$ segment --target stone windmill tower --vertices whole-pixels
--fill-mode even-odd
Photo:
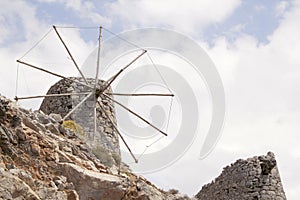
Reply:
[[[112,100],[102,100],[101,97],[96,98],[95,96],[90,96],[87,100],[71,113],[65,120],[65,122],[74,123],[78,127],[82,128],[81,134],[77,134],[93,149],[98,149],[104,153],[112,155],[112,156],[116,165],[120,157],[120,152],[118,135],[114,129],[112,122],[109,120],[113,120],[113,123],[116,124],[115,112]],[[61,115],[62,118],[65,118],[67,114],[85,98],[85,95],[77,95],[83,93],[89,89],[82,85],[70,80],[62,79],[56,83],[48,90],[47,94],[49,96],[45,97],[40,107],[40,110],[47,114],[55,113]],[[104,85],[104,81],[98,80],[98,87],[102,87]],[[83,82],[82,78],[73,78],[70,79]],[[87,79],[88,83],[91,84],[96,80],[93,79]],[[66,94],[71,94],[67,96],[50,96],[51,95]],[[97,101],[96,108],[96,116],[94,115],[95,101]],[[112,92],[110,87],[108,87],[105,92]],[[105,114],[100,107],[101,105],[104,110],[105,108]]]

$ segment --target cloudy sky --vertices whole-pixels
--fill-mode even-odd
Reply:
[[[144,175],[160,187],[165,189],[176,188],[182,192],[191,195],[196,194],[202,185],[209,182],[221,173],[222,168],[239,158],[246,158],[251,156],[265,154],[269,151],[273,151],[277,157],[279,170],[288,199],[295,200],[300,198],[300,137],[299,133],[300,109],[298,105],[300,100],[300,1],[262,0],[228,0],[224,1],[208,0],[190,0],[186,1],[172,0],[159,1],[141,0],[94,1],[82,0],[13,0],[0,2],[0,93],[12,99],[15,94],[17,65],[15,60],[19,58],[40,38],[50,29],[52,25],[97,26],[102,25],[116,33],[130,29],[148,27],[154,27],[165,28],[183,33],[196,41],[200,46],[204,48],[216,65],[224,85],[226,98],[226,118],[221,138],[213,152],[203,160],[198,160],[200,139],[196,139],[193,145],[181,160],[169,167],[156,173]],[[73,48],[74,54],[84,60],[96,43],[77,32],[73,32],[69,36],[80,48]],[[41,54],[50,55],[44,59],[59,58],[61,52],[49,43],[47,47]],[[39,74],[31,74],[27,81],[31,83],[38,79]],[[76,74],[76,71],[65,71],[70,74]],[[42,85],[37,81],[35,86]]]

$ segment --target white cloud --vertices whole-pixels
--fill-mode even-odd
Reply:
[[[0,25],[1,29],[0,36],[0,44],[4,42],[8,37],[10,32],[8,26],[5,22],[5,20],[4,16],[0,16]]]
[[[0,87],[2,93],[10,97],[14,96],[14,91],[13,86],[15,86],[16,74],[16,63],[15,61],[18,56],[28,48],[28,41],[35,39],[41,32],[45,31],[45,25],[37,20],[34,14],[35,10],[34,6],[29,5],[22,1],[1,1],[0,4],[0,18],[5,20],[0,21],[1,32],[6,33],[2,39],[2,44],[6,43],[7,40],[11,40],[10,43],[5,46],[0,46],[1,74],[0,73],[1,80]]]
[[[209,24],[218,23],[223,21],[232,14],[233,11],[240,5],[241,1],[239,0],[215,1],[208,0],[200,1],[195,0],[193,1],[168,0],[164,1],[151,1],[143,0],[139,1],[119,0],[107,5],[113,17],[115,17],[121,21],[123,25],[132,27],[141,26],[159,26],[170,27],[180,31],[191,33],[199,32],[204,27]]]
[[[278,16],[282,16],[288,7],[289,6],[289,2],[287,1],[280,1],[277,5],[275,9],[275,15]]]
[[[94,1],[80,0],[37,0],[44,3],[57,3],[62,4],[67,8],[73,11],[82,19],[86,19],[90,21],[94,24],[96,25],[100,25],[100,24],[107,27],[110,27],[112,22],[111,21],[109,18],[104,16],[100,14],[95,5],[93,2]]]
[[[0,22],[1,32],[6,33],[4,38],[1,38],[3,42],[8,39],[14,39],[18,40],[21,36],[27,39],[31,37],[35,37],[37,33],[45,30],[43,24],[39,24],[37,20],[34,15],[35,11],[35,7],[27,4],[23,1],[1,1],[0,4],[1,9],[0,10]],[[26,32],[22,31],[26,30]]]
[[[230,42],[223,38],[216,39],[215,46],[208,50],[219,69],[225,85],[227,100],[227,119],[222,138],[217,146],[215,152],[212,156],[218,154],[215,159],[221,156],[221,152],[235,155],[236,157],[259,154],[262,154],[269,150],[274,151],[277,156],[281,175],[287,193],[288,199],[298,199],[300,192],[297,188],[299,188],[299,183],[292,181],[300,178],[299,174],[295,173],[298,170],[293,170],[290,165],[293,161],[293,165],[300,166],[300,161],[296,152],[300,144],[299,129],[300,112],[299,106],[300,68],[299,70],[300,60],[298,53],[300,50],[300,25],[298,22],[300,15],[300,7],[296,2],[290,11],[286,12],[277,29],[270,35],[268,44],[261,44],[253,36],[241,35],[234,42]],[[227,163],[232,162],[228,160]]]
[[[265,44],[260,43],[255,37],[240,33],[235,41],[230,41],[225,37],[216,38],[212,47],[205,45],[206,49],[216,65],[224,82],[227,106],[227,116],[223,134],[214,151],[203,161],[191,160],[196,159],[188,156],[169,168],[150,177],[166,188],[177,186],[184,193],[194,194],[198,192],[201,186],[220,174],[222,168],[240,158],[246,158],[251,156],[264,154],[268,151],[273,151],[276,155],[280,172],[287,198],[295,200],[300,196],[299,174],[297,169],[300,167],[299,150],[300,141],[299,130],[300,111],[299,107],[300,95],[300,58],[298,54],[300,50],[300,26],[299,22],[300,14],[300,4],[294,2],[290,10],[286,11],[278,27],[269,37],[269,43]],[[195,146],[188,154],[198,156],[199,149]],[[200,140],[194,144],[201,144]],[[186,184],[181,184],[184,179]],[[177,173],[182,170],[182,174]],[[163,180],[159,177],[164,176]]]
[[[11,3],[6,3],[1,0],[0,19],[5,18],[4,22],[0,21],[3,32],[9,33],[6,38],[2,41],[11,40],[7,46],[0,46],[0,56],[1,64],[0,83],[1,93],[10,98],[15,97],[15,91],[17,68],[16,60],[18,59],[37,42],[50,27],[43,21],[36,16],[37,9],[34,6],[23,1],[14,1]],[[55,34],[53,30],[44,41],[32,50],[23,60],[41,67],[48,67],[48,70],[68,76],[76,75],[77,73],[76,69],[71,62],[67,53]],[[47,74],[32,69],[25,66],[20,66],[19,77],[19,95],[31,95],[42,94],[53,84],[55,79]],[[95,46],[92,42],[86,43],[81,37],[77,29],[71,29],[67,30],[59,30],[65,40],[78,64],[80,65]],[[19,35],[23,36],[19,39],[14,38]]]
[[[263,5],[255,5],[254,7],[255,11],[262,11],[266,9],[267,8]]]
[[[93,2],[91,1],[73,0],[61,0],[65,3],[66,7],[70,8],[77,12],[81,18],[85,18],[90,20],[94,23],[98,25],[100,24],[106,26],[110,26],[111,22],[107,17],[102,16],[98,13],[96,8]]]

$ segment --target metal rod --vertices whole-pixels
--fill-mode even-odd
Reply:
[[[148,51],[144,50],[143,52],[134,59],[128,64],[124,67],[116,74],[109,79],[108,78],[108,82],[102,90],[103,93],[112,83],[123,71],[131,65],[143,55]]]
[[[73,108],[66,116],[64,116],[63,120],[62,118],[63,121],[67,119],[76,109],[80,106],[93,94],[94,94],[94,92],[90,92],[86,97]]]
[[[123,96],[169,96],[173,97],[175,95],[173,94],[166,94],[152,93],[146,94],[148,93],[137,93],[133,94],[129,93],[104,93],[108,95]]]
[[[136,164],[137,162],[138,164],[138,161],[132,152],[129,146],[126,142],[125,140],[119,131],[116,124],[114,122],[109,115],[103,108],[97,100],[98,105],[99,103],[100,108],[105,114],[111,123],[113,127],[118,134],[128,150],[133,158]]]
[[[79,81],[75,80],[69,78],[58,74],[44,69],[33,65],[19,60],[15,61],[17,62],[33,68],[47,73],[61,78],[64,79],[74,82],[78,83],[79,84],[83,85],[87,87],[92,88],[92,87],[86,84]]]
[[[71,53],[63,40],[61,36],[57,30],[56,26],[53,25],[53,27],[60,40],[64,46],[68,53],[75,66],[79,72],[81,76],[84,80],[87,85],[88,83],[85,77],[75,61]]]
[[[100,65],[100,53],[101,49],[102,33],[102,26],[100,26],[99,35],[99,41],[98,48],[97,63],[96,70],[95,85],[95,90],[96,90],[98,82],[99,69]]]
[[[32,99],[37,98],[52,97],[68,96],[73,95],[83,95],[88,94],[91,92],[89,91],[90,92],[80,93],[71,93],[55,94],[39,95],[34,96],[18,97],[17,96],[13,99],[17,100],[21,100]]]
[[[164,132],[155,126],[139,115],[125,106],[119,102],[117,101],[105,94],[102,94],[106,97],[112,101],[120,106],[126,110],[140,119],[149,125],[153,128],[155,129],[164,135],[167,136],[167,133]]]

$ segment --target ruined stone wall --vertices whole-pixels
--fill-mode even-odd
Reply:
[[[70,115],[66,120],[72,120],[81,126],[84,130],[84,134],[81,138],[97,151],[95,154],[100,154],[104,157],[107,152],[103,152],[103,149],[107,150],[115,158],[120,159],[120,154],[118,136],[109,120],[100,108],[99,103],[109,115],[111,119],[113,119],[116,124],[115,113],[113,103],[109,100],[101,99],[101,96],[97,98],[98,104],[96,101],[96,96],[93,95],[89,98]],[[59,114],[63,117],[65,116],[87,96],[87,94],[77,94],[91,91],[93,89],[76,82],[70,80],[62,79],[51,87],[47,93],[48,94],[58,94],[73,93],[69,96],[51,97],[46,97],[39,108],[46,114],[54,113]],[[94,112],[95,106],[97,110],[96,123],[96,132],[95,129],[95,119]],[[94,85],[94,79],[87,79],[89,85]],[[98,80],[98,88],[103,86],[104,81]],[[76,80],[84,83],[82,78],[71,78],[72,80]],[[111,88],[107,88],[106,92],[111,92]]]
[[[285,200],[286,198],[280,178],[274,154],[272,152],[268,152],[267,156],[261,156],[257,157],[249,158],[245,160],[240,159],[231,165],[224,168],[220,176],[210,183],[206,185],[204,185],[200,191],[195,197],[201,200],[206,200],[210,199],[219,200],[229,199],[240,200]]]

